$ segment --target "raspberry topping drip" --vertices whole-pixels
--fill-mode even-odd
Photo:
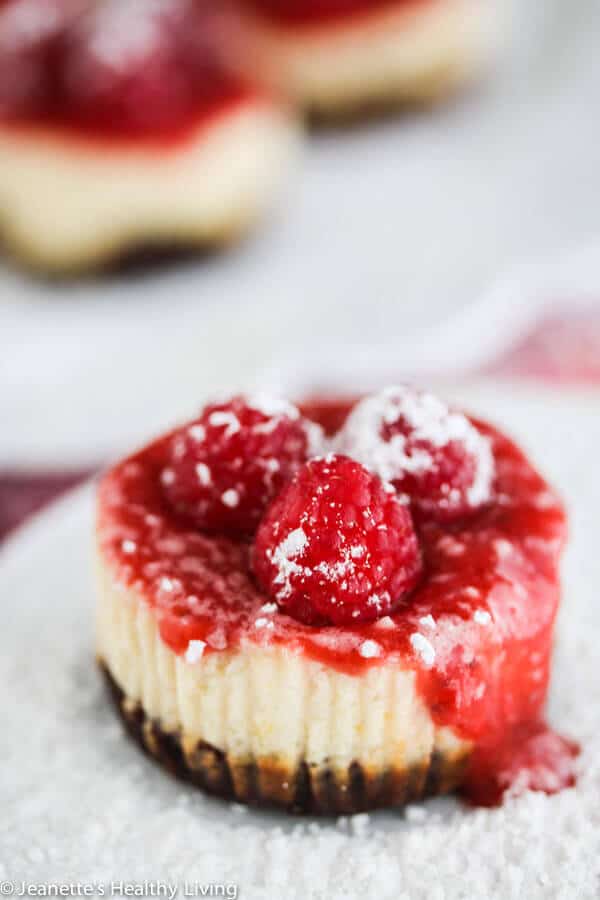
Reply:
[[[257,532],[254,553],[254,571],[261,585],[283,610],[305,624],[346,624],[371,621],[392,612],[415,585],[421,572],[420,552],[409,509],[399,501],[395,493],[359,463],[344,456],[332,454],[309,461],[271,504]]]
[[[241,92],[228,47],[237,45],[237,27],[226,6],[197,0],[83,0],[0,0],[0,115],[65,122],[106,132],[135,133],[175,128],[198,110]]]
[[[227,402],[207,406],[193,423],[178,431],[172,437],[168,454],[168,463],[161,471],[161,481],[167,498],[173,509],[201,529],[237,535],[252,534],[267,505],[307,458],[321,449],[322,432],[319,426],[305,420],[294,406],[275,399],[258,396],[237,396]]]
[[[541,719],[520,723],[512,729],[508,729],[501,739],[490,746],[483,745],[476,748],[470,759],[466,779],[461,791],[467,802],[477,806],[496,806],[502,803],[505,796],[519,796],[528,790],[543,792],[550,795],[577,784],[577,758],[580,752],[578,743],[551,730]]]
[[[414,513],[420,518],[430,518],[439,521],[450,521],[474,511],[490,500],[494,468],[493,457],[489,441],[465,415],[451,410],[438,398],[428,393],[418,392],[408,387],[392,387],[363,400],[354,408],[336,439],[336,448],[360,461],[410,500]]]

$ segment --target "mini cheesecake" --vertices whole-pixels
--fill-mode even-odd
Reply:
[[[298,148],[298,131],[291,112],[262,87],[235,72],[228,58],[229,20],[224,24],[204,0],[169,0],[163,3],[110,0],[106,3],[7,0],[0,7],[0,48],[9,47],[0,61],[0,238],[11,255],[42,271],[67,273],[109,263],[140,249],[214,247],[229,243],[246,232],[271,204]],[[24,28],[25,5],[38,12]]]
[[[492,54],[500,29],[494,0],[298,0],[280,3],[275,0],[242,0],[258,66],[268,81],[284,86],[292,98],[308,112],[325,118],[358,113],[368,108],[402,104],[425,104],[445,97],[479,74]]]
[[[558,566],[565,539],[565,513],[558,498],[513,442],[492,426],[449,410],[435,398],[398,388],[365,402],[316,402],[298,409],[250,397],[207,407],[199,417],[125,459],[104,476],[98,493],[97,550],[99,580],[98,656],[122,718],[144,749],[172,772],[220,796],[252,804],[273,804],[292,811],[334,814],[401,805],[426,796],[460,790],[473,802],[492,805],[514,786],[551,791],[572,784],[575,745],[550,731],[543,720],[560,583]]]

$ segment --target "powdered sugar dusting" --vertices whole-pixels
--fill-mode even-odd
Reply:
[[[510,555],[512,551],[512,547],[509,541],[502,538],[494,540],[494,548],[496,552],[499,559],[504,559]]]
[[[410,641],[411,645],[425,666],[429,668],[435,663],[436,655],[434,647],[426,637],[419,632],[416,632],[410,635]]]
[[[300,414],[296,406],[281,398],[275,395],[260,392],[248,395],[245,395],[244,399],[249,407],[261,413],[268,418],[285,416],[289,419],[294,420],[298,419]]]
[[[278,612],[278,607],[276,603],[271,602],[267,602],[260,607],[260,611],[264,613],[270,614]]]
[[[160,477],[161,483],[166,486],[173,485],[176,479],[175,473],[172,468],[167,467],[162,470]]]
[[[359,652],[362,657],[367,659],[376,658],[381,655],[382,649],[380,645],[375,640],[365,640],[360,647]]]
[[[465,545],[452,536],[447,534],[440,538],[437,545],[438,549],[447,555],[453,557],[460,556],[465,553]]]
[[[195,470],[199,481],[203,486],[209,486],[212,481],[212,477],[210,469],[208,465],[201,462],[196,464]]]
[[[476,609],[473,617],[475,622],[480,625],[485,626],[489,625],[491,622],[491,617],[490,613],[486,610],[482,609]]]
[[[240,430],[240,423],[237,417],[233,412],[224,410],[215,410],[210,415],[208,419],[209,424],[214,427],[218,427],[225,426],[225,436],[229,437],[236,433]]]
[[[182,6],[182,0],[106,0],[97,6],[89,28],[89,50],[101,63],[116,70],[126,68],[135,63],[147,59],[162,43],[162,19],[165,14],[172,13],[177,3]]]
[[[10,3],[0,8],[0,51],[9,52],[24,46],[29,46],[53,34],[61,24],[63,18],[58,5],[49,2],[41,3],[37,0],[23,0],[17,3]]]
[[[167,576],[162,576],[159,580],[158,586],[159,590],[163,591],[167,593],[171,593],[176,590],[177,584],[176,580]]]
[[[292,588],[290,580],[291,575],[303,573],[303,567],[294,561],[302,552],[308,544],[308,537],[302,528],[298,528],[288,534],[286,538],[282,540],[269,557],[278,570],[274,583],[281,586],[276,595],[281,599],[290,595]]]
[[[475,476],[467,492],[470,505],[477,506],[489,500],[494,472],[494,462],[489,440],[476,429],[462,413],[452,411],[438,398],[432,394],[400,386],[388,388],[359,402],[350,414],[338,438],[337,449],[352,456],[378,474],[384,481],[393,482],[407,473],[420,474],[429,471],[434,463],[431,453],[420,447],[408,448],[406,436],[398,432],[385,441],[381,433],[383,425],[392,425],[401,418],[411,426],[413,441],[421,441],[436,449],[458,441],[476,461]]]
[[[186,662],[193,664],[197,663],[202,658],[206,644],[203,640],[191,640],[188,645],[185,655]]]
[[[222,493],[221,500],[227,507],[234,508],[238,506],[240,501],[240,496],[238,491],[234,489],[229,489]]]

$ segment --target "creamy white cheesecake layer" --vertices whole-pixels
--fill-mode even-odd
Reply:
[[[212,244],[226,241],[244,231],[271,203],[299,145],[299,130],[287,115],[266,103],[247,102],[218,117],[213,123],[204,123],[184,142],[173,146],[114,143],[70,138],[59,132],[32,132],[0,126],[0,239],[26,261],[43,268],[62,270],[100,263],[138,245]]]
[[[160,638],[153,609],[131,591],[116,585],[110,573],[100,561],[98,620],[98,655],[129,700],[141,704],[147,716],[159,722],[165,731],[178,731],[185,751],[191,753],[201,740],[228,754],[230,761],[268,763],[293,773],[300,762],[344,771],[353,762],[359,762],[368,774],[390,770],[404,771],[428,763],[434,749],[457,760],[470,748],[449,729],[436,727],[415,688],[414,673],[396,664],[377,664],[361,675],[347,675],[285,648],[261,647],[248,643],[237,649],[208,653],[192,664],[173,652]]]
[[[334,112],[372,101],[392,100],[421,101],[442,95],[478,72],[488,60],[498,38],[499,30],[496,0],[432,0],[416,6],[376,11],[364,16],[348,17],[348,21],[294,28],[275,25],[265,19],[253,20],[249,26],[255,37],[256,55],[266,77],[289,93],[300,104],[315,111]]]

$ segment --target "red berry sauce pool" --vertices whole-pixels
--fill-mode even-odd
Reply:
[[[559,563],[567,532],[563,505],[515,444],[488,424],[475,423],[492,442],[496,471],[492,504],[453,524],[420,523],[419,534],[425,570],[420,584],[392,615],[367,624],[314,628],[285,615],[257,588],[250,566],[251,543],[193,531],[172,512],[165,500],[158,475],[165,463],[169,436],[165,436],[113,468],[100,486],[98,533],[102,556],[118,583],[131,589],[154,607],[162,639],[176,654],[184,653],[190,640],[203,640],[209,653],[237,647],[243,641],[289,646],[339,671],[359,675],[371,667],[396,661],[415,672],[419,692],[437,726],[448,726],[474,745],[464,792],[469,800],[480,805],[496,805],[510,786],[552,792],[573,784],[577,745],[553,733],[542,720],[550,669],[554,622],[560,597]],[[352,406],[348,401],[305,405],[303,412],[331,433],[339,427]]]
[[[98,141],[141,141],[178,144],[207,124],[246,101],[259,99],[259,90],[236,75],[230,63],[231,48],[237,46],[236,23],[205,0],[174,0],[169,4],[133,4],[124,0],[109,0],[98,6],[86,0],[0,0],[0,121],[5,126]]]

